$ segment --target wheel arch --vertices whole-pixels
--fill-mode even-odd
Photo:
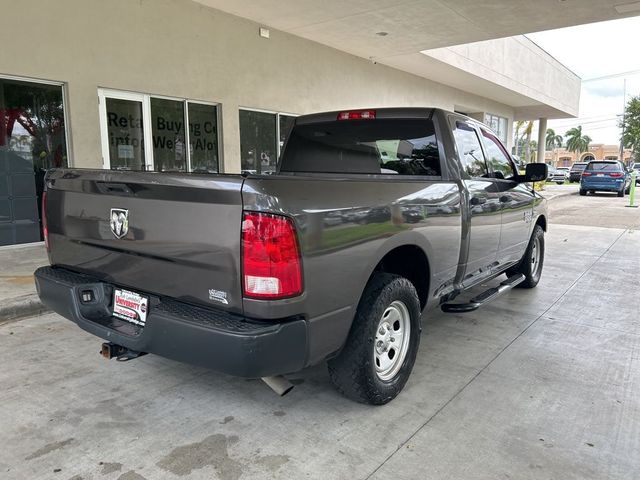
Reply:
[[[411,235],[404,239],[395,238],[395,241],[390,241],[379,251],[366,274],[366,280],[362,284],[359,301],[367,285],[376,273],[383,272],[400,275],[406,278],[415,286],[420,302],[421,311],[425,308],[429,299],[429,291],[431,284],[431,264],[429,260],[430,245],[424,237],[417,239]]]

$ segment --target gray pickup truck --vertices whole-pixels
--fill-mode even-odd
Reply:
[[[504,146],[486,126],[464,116],[436,109],[406,108],[322,113],[297,117],[274,175],[205,175],[70,169],[51,170],[46,176],[43,229],[51,265],[35,272],[38,294],[47,306],[103,340],[103,355],[125,361],[149,352],[237,376],[264,379],[286,392],[284,375],[327,361],[331,379],[341,393],[359,402],[385,404],[401,391],[412,370],[420,340],[422,312],[436,306],[449,313],[471,311],[511,287],[535,287],[541,275],[547,221],[545,200],[532,190],[530,182],[546,179],[546,164],[528,164],[525,175],[519,174]],[[507,280],[467,301],[453,301],[461,292],[506,272]]]

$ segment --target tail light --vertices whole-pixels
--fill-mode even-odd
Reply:
[[[248,298],[265,299],[272,300],[296,296],[302,294],[302,274],[300,254],[294,225],[291,219],[282,216],[253,212],[244,212],[242,224],[242,261],[243,295]]]
[[[613,173],[609,173],[609,176],[614,178],[618,178],[623,176],[623,173],[621,172],[611,172]]]
[[[372,119],[376,118],[376,110],[357,110],[355,111],[344,111],[339,113],[336,120],[351,120]]]
[[[42,213],[41,211],[42,219],[42,230],[46,251],[49,252],[50,250],[48,232],[47,215],[46,210],[47,212],[47,193],[45,190],[42,195]]]
[[[592,174],[592,173],[584,171],[582,174],[582,176],[591,176]]]

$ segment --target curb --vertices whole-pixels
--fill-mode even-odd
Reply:
[[[34,315],[38,315],[50,311],[47,307],[42,304],[37,294],[34,293],[9,299],[7,302],[3,302],[0,306],[0,324],[25,317]]]
[[[542,196],[548,201],[552,201],[555,199],[572,195],[577,195],[578,191],[573,191],[569,192],[564,192],[556,194],[550,197],[548,197],[544,196],[544,193],[537,192]]]

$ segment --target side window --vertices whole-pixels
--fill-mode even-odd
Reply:
[[[483,136],[484,144],[487,155],[487,159],[492,171],[495,175],[496,178],[513,179],[516,174],[514,168],[510,159],[497,139],[491,134],[483,130]]]
[[[456,127],[453,132],[463,168],[470,177],[484,177],[488,176],[488,171],[484,156],[478,136],[474,128],[462,122],[456,122]]]

